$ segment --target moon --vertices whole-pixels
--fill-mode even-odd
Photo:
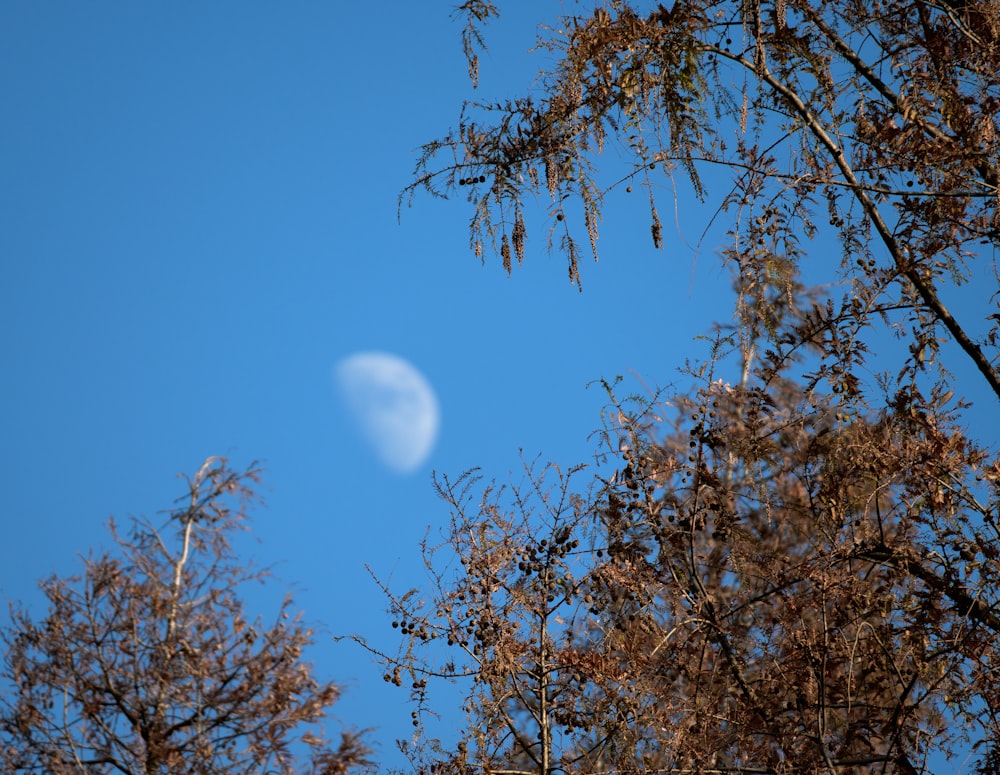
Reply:
[[[381,352],[358,352],[341,360],[334,366],[334,377],[346,406],[366,440],[382,463],[397,473],[410,473],[421,467],[431,452],[436,441],[440,423],[440,409],[434,390],[424,375],[408,361],[393,354]]]

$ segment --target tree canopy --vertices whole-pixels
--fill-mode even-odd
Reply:
[[[423,189],[437,195],[464,193],[474,208],[469,232],[476,256],[492,250],[510,271],[525,258],[530,198],[548,200],[549,244],[566,254],[570,281],[581,282],[580,243],[599,253],[598,228],[605,200],[638,186],[648,194],[651,238],[658,247],[665,241],[656,198],[664,177],[685,176],[697,197],[710,196],[702,181],[707,167],[730,169],[731,188],[710,193],[731,238],[722,255],[738,274],[741,285],[740,321],[746,336],[755,337],[768,290],[784,297],[815,236],[835,233],[843,249],[837,276],[851,284],[851,307],[837,309],[840,325],[867,326],[880,316],[902,311],[904,335],[912,339],[912,366],[932,361],[943,337],[954,341],[1000,398],[995,362],[983,348],[996,348],[998,318],[983,319],[996,304],[995,288],[982,288],[982,307],[960,318],[948,310],[943,297],[950,286],[968,279],[970,259],[994,248],[1000,238],[997,111],[1000,107],[1000,5],[995,2],[826,2],[679,0],[670,6],[610,0],[588,14],[569,15],[543,28],[537,45],[556,59],[528,96],[497,102],[470,101],[463,107],[457,128],[425,146],[405,198]],[[464,40],[474,84],[487,24],[503,5],[492,0],[468,0],[459,9],[466,21]],[[623,165],[601,152],[611,146]]]
[[[963,392],[975,381],[1000,400],[998,275],[1000,150],[1000,3],[941,0],[874,2],[677,0],[669,5],[610,0],[542,27],[538,44],[555,62],[526,96],[498,102],[468,101],[454,130],[424,147],[409,194],[464,195],[471,206],[470,239],[476,256],[496,255],[510,273],[525,259],[532,218],[549,221],[549,246],[566,254],[570,281],[581,282],[581,243],[606,256],[597,228],[607,199],[641,187],[647,194],[651,240],[659,248],[667,239],[656,207],[661,181],[682,175],[728,231],[721,258],[734,271],[734,319],[716,326],[712,352],[686,369],[692,388],[675,394],[619,398],[614,384],[595,463],[567,470],[529,466],[518,486],[483,486],[475,473],[437,482],[453,518],[440,543],[424,546],[430,581],[424,589],[389,596],[395,625],[403,635],[400,652],[383,654],[386,680],[411,687],[419,727],[433,677],[465,681],[468,724],[456,745],[425,739],[411,752],[430,771],[516,773],[924,773],[933,759],[974,751],[981,773],[1000,767],[1000,460],[989,428],[969,429]],[[502,3],[467,0],[464,42],[474,85],[489,23]],[[727,190],[708,194],[708,167],[729,172]],[[946,301],[974,275],[955,310]]]
[[[345,732],[338,747],[330,746],[321,723],[341,692],[335,684],[317,680],[302,652],[313,640],[313,632],[294,614],[288,597],[272,622],[249,618],[239,595],[241,585],[263,579],[267,574],[236,561],[229,538],[245,526],[245,504],[252,498],[258,470],[233,471],[222,458],[210,458],[188,482],[186,498],[160,529],[145,520],[134,520],[127,533],[110,524],[117,551],[86,556],[82,576],[67,579],[52,577],[41,584],[50,608],[38,622],[23,609],[12,607],[12,622],[1,633],[5,649],[0,667],[0,768],[6,773],[44,773],[54,775],[280,773],[339,775],[367,763],[368,750],[358,735]]]

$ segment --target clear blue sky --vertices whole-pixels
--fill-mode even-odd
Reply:
[[[378,4],[225,2],[179,4],[11,2],[0,5],[0,170],[0,345],[5,361],[0,393],[0,481],[4,490],[4,540],[0,542],[0,596],[38,606],[37,579],[78,570],[77,554],[107,544],[106,519],[167,509],[183,489],[175,474],[194,471],[207,455],[228,455],[237,466],[264,461],[266,507],[255,512],[253,555],[299,589],[298,604],[331,634],[362,633],[389,647],[394,643],[381,595],[364,570],[365,562],[403,587],[420,578],[417,542],[449,516],[429,486],[431,470],[457,473],[477,464],[501,480],[519,468],[519,449],[568,465],[588,460],[605,396],[587,382],[621,374],[659,385],[673,380],[684,359],[706,354],[692,339],[725,313],[727,280],[708,244],[697,260],[689,247],[701,234],[666,223],[668,251],[653,252],[642,200],[615,206],[603,230],[604,261],[584,266],[584,294],[569,286],[562,257],[546,254],[540,228],[529,243],[529,261],[508,280],[495,261],[483,268],[467,250],[467,206],[425,199],[396,219],[396,195],[408,181],[418,144],[445,132],[470,90],[450,0]],[[390,472],[363,444],[340,404],[330,376],[334,362],[353,352],[373,349],[395,353],[415,363],[434,385],[443,411],[440,438],[424,469],[406,477]],[[394,764],[392,739],[410,731],[405,693],[382,684],[380,669],[356,648],[324,639],[312,654],[320,674],[349,684],[337,714],[355,727],[375,726],[384,761]],[[482,62],[484,97],[517,95],[545,59],[527,55],[541,12],[528,4],[495,26],[491,52]],[[266,611],[271,599],[254,591],[251,602]]]
[[[419,144],[445,132],[470,90],[450,1],[382,4],[303,2],[291,7],[265,3],[8,3],[0,7],[0,163],[5,183],[0,189],[0,346],[4,355],[0,448],[6,534],[0,545],[0,596],[38,605],[37,579],[78,570],[76,554],[107,543],[105,520],[166,510],[183,489],[175,474],[194,471],[207,455],[228,454],[236,465],[264,461],[267,508],[255,512],[253,554],[296,587],[307,616],[335,633],[360,632],[394,643],[380,594],[363,569],[364,562],[403,586],[419,578],[418,540],[448,520],[430,485],[431,470],[458,473],[477,464],[502,480],[519,467],[519,450],[570,464],[588,459],[604,396],[587,382],[632,371],[653,382],[666,382],[708,320],[704,289],[688,292],[693,255],[653,253],[644,215],[624,227],[613,258],[585,269],[583,295],[567,284],[563,259],[546,254],[540,229],[523,270],[508,280],[495,262],[483,268],[468,251],[465,206],[423,199],[397,223],[396,195],[408,181]],[[442,409],[442,433],[425,469],[404,477],[386,470],[361,441],[338,401],[330,369],[344,355],[369,348],[393,352],[412,361],[434,384]],[[338,714],[357,727],[378,726],[384,752],[411,729],[404,693],[384,686],[379,669],[355,647],[325,642],[313,654],[320,673],[351,684]],[[483,94],[514,96],[540,59],[527,57],[538,18],[512,16],[496,26],[497,39],[483,63]],[[723,275],[705,262],[707,283]]]

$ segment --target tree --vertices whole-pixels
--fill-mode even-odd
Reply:
[[[491,246],[509,271],[526,256],[528,197],[548,197],[549,243],[566,253],[570,280],[580,283],[580,241],[598,253],[598,227],[605,198],[641,187],[649,194],[651,240],[659,248],[665,238],[656,205],[656,175],[686,176],[693,194],[705,199],[704,169],[721,167],[732,171],[732,187],[720,200],[717,216],[728,215],[732,224],[724,257],[740,277],[738,314],[747,349],[758,334],[768,290],[782,298],[806,254],[805,240],[833,229],[843,248],[839,273],[851,291],[831,322],[855,332],[884,318],[910,341],[908,368],[920,370],[933,361],[944,337],[954,342],[1000,398],[996,364],[982,348],[997,348],[998,316],[973,325],[954,316],[943,300],[948,287],[963,281],[979,243],[995,248],[1000,237],[997,203],[1000,149],[1000,3],[909,0],[862,2],[683,0],[642,12],[639,3],[611,0],[585,15],[567,17],[546,28],[538,43],[557,60],[531,96],[500,102],[468,102],[455,130],[424,147],[405,198],[423,190],[442,197],[462,189],[474,207],[469,233],[477,257]],[[460,8],[467,18],[464,40],[474,84],[484,24],[499,13],[494,0],[467,0]],[[850,390],[858,381],[843,356],[830,375]],[[987,315],[997,296],[987,284],[973,314]],[[613,143],[626,162],[602,164],[601,150]],[[578,215],[583,238],[570,225]]]
[[[411,686],[420,713],[428,707],[428,678],[470,680],[465,707],[471,721],[456,750],[430,744],[423,763],[457,772],[673,772],[796,773],[925,772],[928,757],[972,745],[988,753],[1000,738],[996,672],[1000,598],[999,497],[995,483],[1000,466],[942,415],[887,411],[869,420],[839,421],[828,399],[801,394],[801,386],[774,377],[765,388],[743,388],[707,378],[691,397],[674,396],[674,408],[616,406],[604,454],[621,459],[614,475],[576,493],[556,468],[528,474],[524,487],[477,492],[474,477],[440,485],[454,516],[443,546],[425,548],[431,582],[420,593],[391,597],[393,616],[404,637],[400,652],[385,655],[387,680]],[[674,426],[664,435],[653,414],[669,410]],[[976,472],[994,478],[985,499]]]
[[[333,775],[367,764],[367,749],[357,734],[345,733],[338,748],[330,748],[319,724],[340,693],[336,684],[318,681],[301,653],[313,640],[313,632],[291,613],[292,599],[286,598],[273,624],[248,619],[238,588],[249,581],[262,581],[268,574],[237,562],[229,538],[245,525],[245,509],[260,471],[254,467],[235,473],[222,458],[210,458],[187,483],[187,495],[166,526],[158,529],[146,520],[134,520],[127,534],[109,524],[118,551],[87,556],[82,577],[49,579],[41,584],[50,608],[39,622],[23,609],[12,605],[11,623],[1,634],[5,649],[1,675],[6,685],[0,698],[0,768],[9,773],[95,774],[100,773],[311,773]]]
[[[531,196],[549,197],[550,243],[566,253],[571,281],[580,283],[580,241],[598,250],[598,221],[607,197],[647,188],[653,244],[665,241],[656,206],[656,175],[684,173],[694,194],[705,197],[706,166],[729,170],[732,181],[713,218],[730,223],[723,260],[734,269],[734,324],[717,326],[712,353],[687,371],[694,387],[677,395],[619,400],[609,384],[610,410],[595,464],[588,470],[528,469],[523,486],[480,490],[473,475],[438,483],[453,516],[441,546],[424,546],[430,582],[422,591],[389,596],[395,623],[404,635],[400,652],[383,654],[387,680],[412,686],[419,728],[432,677],[466,680],[469,723],[456,746],[424,739],[413,757],[433,771],[523,773],[923,773],[931,757],[974,749],[985,774],[1000,759],[1000,463],[993,439],[974,439],[953,370],[962,367],[999,399],[997,283],[968,288],[959,315],[946,302],[999,245],[1000,4],[993,2],[861,2],[676,0],[670,8],[612,0],[546,28],[539,43],[557,62],[531,97],[465,105],[456,131],[426,146],[407,194],[468,192],[474,252],[496,251],[508,271],[525,259]],[[835,234],[842,252],[826,287],[847,286],[841,299],[803,284],[811,238]],[[485,22],[498,13],[491,0],[468,0],[465,42],[474,83]],[[878,372],[871,376],[869,353],[882,324],[902,346],[879,342]],[[625,170],[600,154],[614,143],[627,160]]]

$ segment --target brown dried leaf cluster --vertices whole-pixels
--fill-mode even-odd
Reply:
[[[583,493],[570,484],[592,474],[527,468],[522,487],[481,490],[474,475],[440,484],[454,517],[444,545],[424,548],[431,582],[422,590],[391,597],[393,616],[404,637],[400,653],[384,656],[387,680],[411,689],[421,724],[430,678],[464,680],[468,726],[456,750],[428,743],[418,760],[428,771],[519,773],[923,773],[929,757],[973,744],[984,754],[1000,741],[998,681],[1000,630],[1000,462],[968,439],[942,404],[942,397],[909,398],[868,417],[845,417],[833,402],[773,373],[759,386],[741,387],[706,378],[691,397],[674,397],[667,428],[651,406],[638,410],[618,403],[608,430],[610,478],[597,477]]]
[[[126,534],[110,524],[117,551],[85,558],[82,576],[68,579],[53,577],[42,584],[49,610],[40,621],[15,606],[11,625],[2,632],[5,651],[0,671],[6,684],[0,700],[0,770],[6,773],[97,774],[123,773],[212,775],[226,773],[306,773],[340,775],[368,763],[366,746],[356,734],[346,733],[336,748],[322,734],[321,722],[341,692],[335,684],[318,681],[302,655],[314,635],[293,613],[287,598],[272,623],[248,619],[238,592],[243,583],[263,580],[267,574],[236,562],[228,538],[243,527],[245,506],[259,471],[233,472],[221,458],[211,458],[188,483],[186,501],[163,529],[136,519]]]
[[[1000,398],[1000,385],[989,350],[996,350],[999,319],[954,314],[943,300],[950,286],[968,279],[968,263],[983,247],[1000,245],[1000,5],[994,0],[971,2],[912,0],[821,2],[814,0],[677,0],[668,6],[610,0],[589,13],[572,14],[543,29],[538,45],[556,61],[529,96],[499,102],[469,101],[462,110],[457,129],[425,146],[405,198],[423,190],[446,197],[461,182],[474,209],[469,236],[478,257],[490,246],[511,272],[509,240],[522,245],[531,231],[525,214],[530,200],[548,200],[549,245],[565,253],[571,282],[580,284],[579,232],[584,232],[595,259],[599,252],[598,227],[607,198],[641,185],[649,190],[651,239],[657,248],[666,243],[656,201],[661,189],[678,190],[676,178],[686,177],[695,196],[706,198],[705,172],[729,169],[731,184],[712,199],[733,224],[725,260],[739,273],[775,286],[784,279],[769,277],[771,264],[790,260],[797,268],[807,253],[805,243],[816,235],[841,242],[844,260],[835,276],[876,309],[910,309],[919,340],[913,364],[933,361],[940,329],[961,348]],[[479,46],[484,25],[503,5],[483,0],[462,7]],[[467,51],[473,57],[476,46],[467,31]],[[987,308],[997,301],[987,292],[981,297]]]

